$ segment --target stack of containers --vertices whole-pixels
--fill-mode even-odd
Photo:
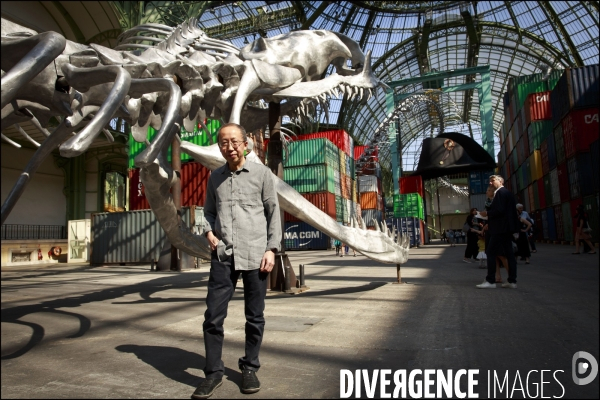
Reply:
[[[505,119],[502,131],[503,151],[498,154],[500,169],[510,183],[506,186],[514,192],[536,220],[538,239],[553,242],[570,242],[574,241],[575,213],[578,205],[583,204],[588,214],[591,226],[598,226],[598,183],[599,137],[599,65],[592,65],[578,68],[572,68],[551,74],[544,87],[533,82],[537,75],[512,79],[509,85],[509,95],[505,96]],[[518,115],[522,112],[524,117],[523,144],[528,143],[529,149],[521,149],[518,142],[519,136],[510,134],[523,128],[518,122]],[[519,82],[526,82],[530,89],[537,85],[539,92],[526,94],[522,111],[518,108],[522,93],[528,88],[521,88]],[[598,229],[592,229],[592,240],[598,242]],[[519,154],[524,152],[525,162],[518,164],[523,157]],[[521,174],[514,180],[517,170]],[[516,149],[512,149],[516,138]],[[506,106],[507,96],[510,106]]]
[[[383,221],[384,211],[384,207],[383,190],[381,180],[381,171],[378,160],[378,150],[376,147],[371,154],[372,158],[365,163],[356,173],[357,192],[358,202],[357,215],[359,210],[362,219],[368,229],[375,229],[375,223],[379,224]],[[360,158],[369,146],[354,146],[354,155],[356,161]]]
[[[553,121],[557,164],[556,171],[560,201],[561,223],[563,240],[570,242],[574,240],[574,232],[576,225],[575,213],[578,205],[583,204],[589,219],[589,223],[592,228],[592,242],[598,242],[598,200],[599,184],[598,179],[599,137],[600,127],[599,122],[600,66],[597,64],[583,67],[567,69],[551,93],[552,123]],[[555,216],[560,209],[556,206],[554,210]]]
[[[340,223],[346,225],[350,223],[352,217],[360,216],[360,208],[356,202],[356,185],[353,178],[354,172],[353,143],[351,137],[343,130],[328,131],[301,135],[288,145],[287,150],[284,154],[284,180],[316,207]],[[327,249],[330,244],[330,238],[289,214],[284,212],[286,243],[287,249]]]
[[[204,206],[207,181],[211,171],[199,163],[193,162],[191,157],[187,154],[182,152],[181,157],[181,175],[180,179],[181,189],[181,207],[188,207],[193,205],[200,206]],[[128,161],[129,167],[128,171],[129,211],[149,209],[150,207],[145,195],[145,191],[142,183],[140,179],[140,168],[134,168],[134,163],[135,157],[143,151],[146,147],[145,143],[140,143],[134,140],[130,132],[129,144]],[[195,144],[201,146],[206,146],[216,143],[218,130],[221,125],[220,121],[216,120],[205,120],[205,125],[208,129],[208,133],[200,124],[196,125],[193,132],[187,132],[182,126],[180,134],[181,139]],[[150,142],[154,139],[156,132],[152,127],[149,127],[147,137]],[[171,149],[169,146],[167,160],[171,162]]]
[[[409,235],[411,246],[417,246],[424,243],[424,234],[425,230],[424,219],[425,219],[423,202],[424,192],[422,177],[418,175],[413,176],[401,177],[399,180],[399,189],[400,195],[393,195],[393,218],[387,220],[388,226],[395,226],[397,230]]]

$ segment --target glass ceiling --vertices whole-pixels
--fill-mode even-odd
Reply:
[[[600,46],[598,1],[426,1],[352,1],[330,2],[308,1],[221,1],[206,3],[200,18],[200,25],[209,36],[230,41],[240,48],[260,35],[270,37],[296,29],[324,29],[340,32],[359,42],[364,52],[371,50],[374,73],[384,82],[397,81],[431,72],[490,65],[496,155],[499,150],[499,133],[504,119],[503,94],[507,90],[509,78],[573,66],[587,65],[599,63]],[[425,93],[439,103],[443,111],[445,131],[461,132],[481,143],[480,115],[477,90],[442,93],[428,90],[420,83],[395,88],[396,93]],[[377,126],[384,120],[386,114],[385,97],[382,91],[363,105],[348,104],[340,99],[331,99],[329,110],[329,123],[343,127],[361,144],[369,143]],[[437,135],[439,131],[439,116],[426,104],[419,103],[404,114],[398,123],[401,134],[403,172],[415,170],[423,138]],[[460,76],[444,80],[444,87],[468,83],[474,76]],[[383,166],[390,168],[389,144],[381,143],[380,160]],[[169,2],[170,13],[165,12],[164,19],[176,18],[177,2]],[[325,122],[325,115],[320,115],[321,122]]]

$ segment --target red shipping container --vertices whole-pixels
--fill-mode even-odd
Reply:
[[[360,194],[360,202],[361,210],[374,209],[381,210],[382,199],[380,195],[376,192],[364,192]]]
[[[586,152],[590,150],[590,144],[600,137],[599,107],[591,108],[577,110],[571,110],[562,121],[563,137],[566,158],[572,157],[576,152]]]
[[[198,162],[188,162],[181,165],[181,205],[187,207],[191,206],[191,205],[204,206],[206,197],[206,190],[207,184],[211,171]]]
[[[325,192],[320,192],[316,193],[305,193],[301,195],[319,209],[331,217],[335,220],[336,218],[336,211],[335,196],[333,193]],[[301,220],[286,212],[284,212],[284,222],[296,222]]]
[[[545,92],[533,93],[527,96],[524,105],[526,124],[528,125],[530,122],[538,120],[551,120],[552,118],[550,98],[550,90]]]
[[[354,160],[358,160],[359,158],[364,152],[368,146],[366,145],[355,145],[354,148]],[[371,160],[378,162],[378,148],[376,145],[375,148],[372,154],[371,153],[371,157],[375,157]]]
[[[561,202],[567,202],[570,198],[570,190],[568,176],[568,171],[566,162],[562,162],[564,163],[557,165],[557,172],[559,184],[559,189]]]
[[[181,206],[186,207],[193,205],[204,206],[206,195],[206,187],[210,171],[200,163],[194,162],[182,163],[181,170]],[[136,210],[149,209],[150,207],[145,195],[144,187],[139,177],[140,169],[131,169],[129,172],[129,201],[130,205],[129,210]]]
[[[150,209],[149,204],[145,196],[145,192],[144,187],[139,177],[140,169],[131,169],[128,171],[129,179],[129,206],[128,210],[132,211],[135,210],[139,210]]]
[[[414,176],[402,177],[399,180],[399,184],[400,194],[419,193],[424,198],[423,183],[421,175]]]
[[[563,218],[562,211],[562,207],[559,203],[559,205],[554,206],[555,226],[556,231],[558,240],[561,241],[565,240],[564,237]]]
[[[355,155],[351,151],[352,147],[351,138],[345,130],[331,130],[329,131],[319,132],[306,134],[302,135],[298,135],[294,140],[307,140],[321,138],[326,138],[332,142],[337,147],[343,151],[347,155],[351,157]]]
[[[535,201],[533,185],[530,185],[527,190],[529,199],[529,204],[530,210],[525,210],[528,211],[534,211],[535,205]]]
[[[544,187],[544,179],[537,179],[539,203],[540,209],[542,209],[546,208],[545,188]]]

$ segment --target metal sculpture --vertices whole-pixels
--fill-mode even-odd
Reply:
[[[87,46],[72,42],[53,32],[41,34],[23,33],[16,28],[2,32],[2,128],[31,120],[47,137],[34,155],[2,207],[2,224],[43,159],[58,146],[62,157],[74,157],[84,153],[100,132],[112,139],[106,127],[112,118],[121,117],[132,126],[132,136],[137,142],[146,142],[147,148],[135,158],[149,203],[172,244],[193,256],[209,258],[208,247],[203,237],[194,235],[180,223],[169,190],[177,178],[166,161],[165,152],[183,125],[189,131],[206,116],[242,123],[249,131],[266,125],[267,110],[249,105],[258,100],[282,102],[282,112],[300,120],[309,116],[311,107],[325,103],[329,97],[343,95],[349,100],[365,102],[378,87],[386,87],[371,72],[370,53],[364,55],[356,42],[341,34],[327,31],[296,31],[270,38],[261,38],[239,50],[229,43],[209,38],[197,26],[194,18],[174,28],[153,24],[142,25],[124,33],[116,50],[94,44]],[[399,264],[406,262],[408,255],[408,238],[388,230],[385,224],[370,232],[353,219],[351,227],[341,226],[306,200],[279,178],[274,177],[282,209],[377,261]],[[216,146],[201,147],[183,141],[180,148],[211,170],[225,163]],[[168,33],[168,37],[155,46],[132,44],[136,40],[148,41],[152,32]],[[45,129],[53,116],[61,122],[51,134]],[[151,144],[146,138],[148,125],[159,131]],[[337,71],[322,79],[329,65],[333,65]],[[248,161],[261,162],[251,152]],[[132,47],[144,50],[117,50]]]

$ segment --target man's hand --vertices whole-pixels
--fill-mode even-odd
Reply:
[[[216,250],[219,240],[213,233],[212,231],[209,231],[206,236],[207,239],[210,245],[212,251]]]
[[[273,269],[275,261],[275,255],[273,251],[269,250],[268,250],[264,253],[260,266],[260,272],[269,272]]]

